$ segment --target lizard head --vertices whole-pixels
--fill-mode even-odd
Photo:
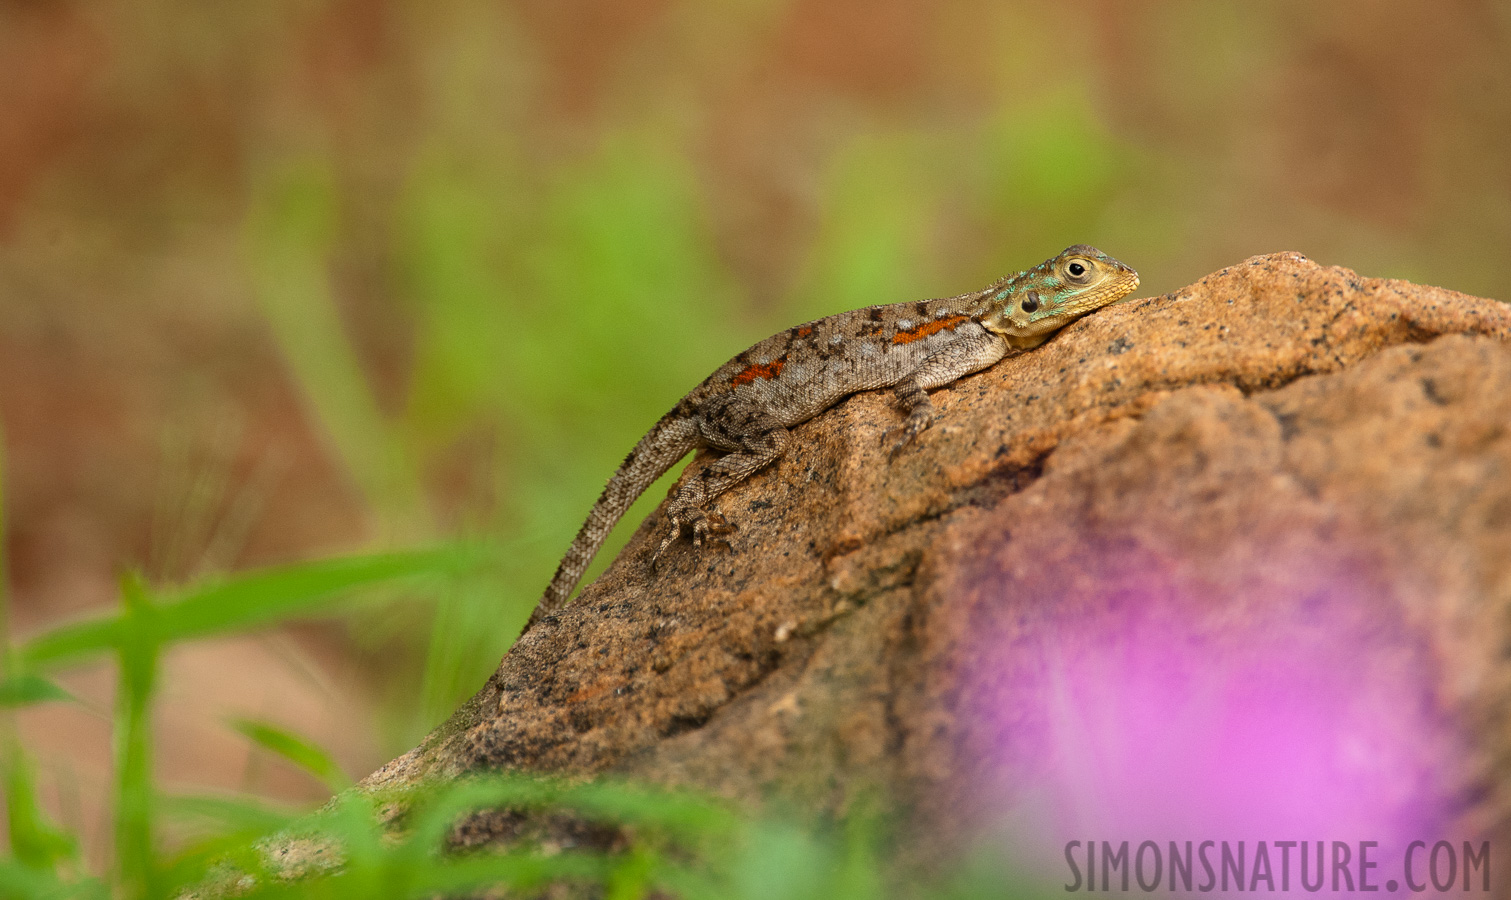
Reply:
[[[1121,299],[1139,287],[1139,277],[1136,271],[1115,259],[1087,245],[1075,245],[1040,265],[1005,280],[989,289],[988,309],[981,321],[984,327],[1005,337],[1015,349],[1030,349],[1044,342],[1058,330],[1081,316]]]

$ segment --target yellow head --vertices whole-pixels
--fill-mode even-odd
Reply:
[[[1075,245],[1040,265],[1007,279],[993,289],[986,314],[982,319],[982,326],[1005,337],[1011,346],[1018,349],[1030,349],[1044,342],[1055,332],[1079,317],[1125,297],[1140,285],[1138,272],[1089,245]]]

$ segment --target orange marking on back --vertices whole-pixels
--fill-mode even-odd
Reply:
[[[795,335],[800,338],[809,336],[813,331],[812,327],[808,326],[803,326],[796,329]]]
[[[785,356],[766,364],[753,364],[737,374],[732,381],[732,387],[736,387],[753,382],[758,379],[775,379],[780,373],[785,364]]]
[[[952,330],[971,317],[964,315],[957,315],[928,322],[910,330],[897,332],[891,341],[895,344],[904,344],[919,340],[946,329]]]

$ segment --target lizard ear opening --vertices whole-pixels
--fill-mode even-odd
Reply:
[[[1011,294],[1004,298],[1004,302],[997,304],[980,320],[983,327],[992,332],[1004,335],[1019,335],[1030,324],[1033,313],[1039,309],[1042,301],[1037,292],[1030,291],[1022,294]]]

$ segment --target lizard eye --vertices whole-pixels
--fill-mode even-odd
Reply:
[[[1029,292],[1021,302],[1021,309],[1026,313],[1034,313],[1039,307],[1039,298],[1036,292]]]
[[[1072,261],[1066,268],[1066,272],[1071,279],[1077,281],[1084,281],[1089,272],[1088,266],[1080,261]]]

